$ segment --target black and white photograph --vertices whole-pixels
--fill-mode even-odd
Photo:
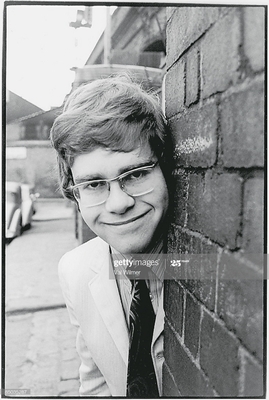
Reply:
[[[2,5],[3,24],[2,125],[2,216],[2,398],[9,398],[179,398],[266,398],[266,253],[266,182],[264,172],[266,161],[266,74],[267,6],[263,3],[211,3],[149,2],[17,1],[9,0]]]

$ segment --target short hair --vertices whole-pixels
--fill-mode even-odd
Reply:
[[[51,142],[57,153],[61,189],[65,197],[74,200],[72,191],[68,190],[69,186],[74,184],[71,169],[74,159],[78,155],[89,152],[97,148],[105,148],[112,151],[129,152],[148,144],[153,152],[157,157],[163,172],[166,164],[165,146],[168,130],[166,121],[156,95],[145,91],[139,84],[133,82],[129,77],[124,75],[100,79],[90,82],[79,87],[71,93],[65,102],[62,114],[56,118],[51,130]]]

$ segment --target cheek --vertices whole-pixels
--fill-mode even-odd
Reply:
[[[166,214],[168,210],[169,204],[169,196],[167,188],[163,194],[162,204],[163,206],[163,213]]]
[[[159,200],[159,207],[163,209],[163,213],[166,213],[169,205],[169,195],[167,186],[165,181],[163,177],[162,184],[160,185]]]
[[[94,222],[97,217],[95,213],[88,210],[89,209],[83,209],[82,207],[81,211],[81,215],[86,224],[92,229],[93,225],[94,227]]]
[[[152,199],[151,205],[154,207],[156,212],[158,213],[155,215],[159,217],[157,218],[163,218],[166,214],[168,210],[169,202],[169,196],[168,191],[166,185],[162,187],[157,188],[159,189],[155,191],[154,196]]]

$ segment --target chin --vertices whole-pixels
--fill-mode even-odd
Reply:
[[[135,238],[132,242],[128,243],[125,241],[121,243],[121,241],[120,241],[115,242],[115,244],[111,244],[115,249],[121,253],[125,254],[129,254],[134,253],[132,254],[141,253],[146,253],[147,249],[152,241],[150,239],[146,239],[142,242],[141,237],[135,241]]]

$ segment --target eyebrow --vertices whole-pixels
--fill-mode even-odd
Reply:
[[[87,175],[74,177],[74,179],[76,183],[75,184],[83,183],[88,181],[97,180],[110,179],[96,173],[96,174],[89,174]],[[135,163],[126,167],[122,168],[120,168],[118,173],[117,176],[118,176],[126,172],[132,171],[132,170],[146,166],[152,165],[155,161],[150,160],[143,163]]]

